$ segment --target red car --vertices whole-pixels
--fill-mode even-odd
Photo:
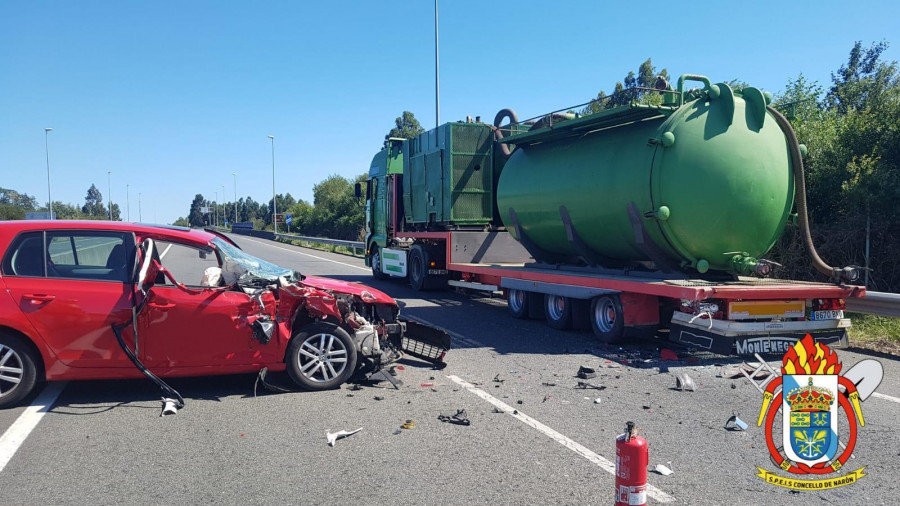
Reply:
[[[451,342],[446,334],[398,318],[400,308],[390,296],[364,285],[300,274],[246,254],[228,237],[208,231],[115,222],[41,221],[8,221],[0,225],[0,408],[17,404],[42,381],[151,377],[167,392],[181,399],[157,377],[225,374],[284,369],[298,386],[307,390],[333,389],[356,375],[372,375],[401,357],[404,352],[440,363]]]

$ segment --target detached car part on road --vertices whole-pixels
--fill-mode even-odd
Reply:
[[[264,367],[274,371],[285,371],[302,390],[332,389],[356,376],[375,374],[407,353],[441,365],[451,343],[447,334],[414,322],[400,321],[396,300],[366,285],[304,275],[248,255],[228,238],[208,231],[111,222],[44,221],[0,222],[0,373],[0,408],[16,405],[45,380],[113,379],[136,378],[143,373],[158,383],[168,395],[179,396],[158,377],[193,376],[256,372]]]

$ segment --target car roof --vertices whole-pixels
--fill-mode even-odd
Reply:
[[[199,229],[195,229],[165,225],[143,224],[127,222],[94,220],[14,220],[0,222],[0,236],[5,235],[9,236],[26,231],[61,230],[93,230],[133,232],[142,237],[147,236],[155,238],[166,238],[180,242],[193,243],[200,245],[206,245],[218,235]]]

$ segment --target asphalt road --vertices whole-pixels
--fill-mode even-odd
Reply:
[[[451,330],[455,340],[446,369],[438,371],[414,359],[404,361],[401,389],[373,388],[253,396],[254,375],[181,379],[170,382],[186,397],[187,407],[174,417],[159,418],[158,390],[147,381],[75,382],[68,384],[55,404],[0,473],[0,501],[11,504],[155,503],[170,502],[242,504],[282,503],[447,504],[484,503],[525,504],[611,504],[615,488],[609,466],[615,459],[615,438],[627,420],[634,421],[650,446],[650,469],[661,463],[675,471],[669,476],[650,473],[651,504],[667,500],[681,504],[894,504],[900,492],[900,444],[891,422],[900,415],[900,365],[895,357],[879,357],[886,375],[877,392],[895,398],[871,397],[863,403],[866,426],[860,428],[855,454],[845,469],[865,467],[867,476],[855,484],[834,490],[794,493],[756,478],[757,466],[775,472],[766,450],[764,431],[755,425],[762,397],[748,381],[716,376],[741,360],[691,352],[654,339],[621,348],[600,346],[589,332],[556,332],[540,322],[509,318],[504,301],[450,292],[418,293],[398,281],[373,281],[362,260],[238,236],[234,239],[250,253],[301,272],[367,283],[397,298],[404,314]],[[578,366],[597,368],[598,377],[587,381],[603,389],[576,389]],[[681,358],[662,374],[657,366],[660,346],[672,348]],[[472,425],[460,426],[440,422],[437,416],[466,409]],[[687,372],[697,384],[696,392],[675,391],[674,373]],[[735,412],[751,425],[746,432],[724,430],[724,422]],[[363,429],[329,448],[326,431]],[[840,350],[845,367],[872,355],[859,350]],[[0,411],[0,431],[5,431],[24,408]],[[413,429],[399,429],[408,418],[416,422]]]

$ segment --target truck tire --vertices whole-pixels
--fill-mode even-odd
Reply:
[[[292,338],[286,352],[287,371],[292,380],[303,390],[317,391],[337,388],[351,377],[355,373],[358,357],[354,342],[346,331],[333,323],[317,322],[302,327]]]
[[[413,289],[417,291],[422,291],[427,290],[427,271],[425,253],[423,248],[419,245],[413,245],[410,251],[408,259],[408,272],[410,284]]]
[[[39,360],[32,348],[25,340],[17,336],[0,331],[0,409],[15,406],[33,391],[38,382],[38,368]]]
[[[565,330],[572,328],[573,316],[573,301],[568,297],[548,294],[544,296],[544,305],[545,317],[548,325],[554,329]]]
[[[535,295],[523,290],[513,289],[507,289],[507,300],[508,306],[511,316],[518,319],[529,319],[529,299]]]
[[[593,332],[599,339],[602,343],[613,343],[620,342],[624,335],[624,311],[619,298],[617,295],[603,295],[594,298],[591,304],[590,319],[591,325]]]
[[[371,252],[369,256],[369,262],[372,270],[372,274],[373,278],[378,280],[388,278],[382,271],[382,262],[381,249],[378,245],[373,245]]]

